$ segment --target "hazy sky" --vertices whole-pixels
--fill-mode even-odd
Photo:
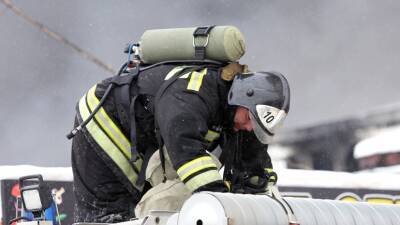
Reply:
[[[241,61],[254,70],[276,70],[286,75],[291,85],[292,97],[291,110],[284,129],[290,129],[341,118],[381,106],[398,102],[400,97],[398,72],[400,68],[400,13],[400,1],[352,0],[330,1],[326,0],[270,1],[218,1],[214,0],[198,1],[151,1],[47,0],[0,0],[0,136],[1,150],[0,165],[29,164],[48,166],[70,166],[70,142],[64,137],[72,127],[76,102],[83,93],[96,82],[110,76],[110,72],[87,59],[71,47],[47,34],[31,23],[40,24],[116,69],[127,59],[122,51],[126,43],[138,40],[146,29],[196,26],[213,24],[222,25],[228,24],[237,26],[246,38],[247,52]],[[19,15],[9,8],[4,3],[12,2]]]

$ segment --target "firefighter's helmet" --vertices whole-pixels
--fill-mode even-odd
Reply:
[[[290,91],[288,83],[285,77],[281,74],[277,72],[250,72],[236,75],[228,95],[228,104],[234,106],[241,106],[248,109],[254,132],[258,139],[265,144],[269,144],[277,129],[283,122],[289,110],[290,100]]]

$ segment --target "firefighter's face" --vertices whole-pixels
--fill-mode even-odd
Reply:
[[[235,112],[234,121],[234,130],[236,131],[243,130],[252,131],[253,129],[253,127],[251,122],[249,113],[250,113],[248,109],[240,106],[238,106]]]

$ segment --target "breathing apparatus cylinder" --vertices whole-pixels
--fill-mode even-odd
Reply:
[[[187,28],[163,29],[148,30],[143,34],[139,43],[139,51],[141,61],[147,64],[151,64],[169,60],[191,60],[196,59],[195,54],[195,46],[205,47],[205,59],[214,60],[222,62],[233,62],[239,60],[241,56],[245,53],[245,42],[242,34],[239,29],[233,26],[216,26],[211,28],[207,35],[194,35],[197,27]]]

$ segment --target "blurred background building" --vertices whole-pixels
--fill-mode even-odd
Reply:
[[[292,98],[291,110],[283,131],[277,139],[276,151],[271,147],[274,156],[285,160],[276,163],[293,168],[356,170],[357,164],[353,157],[354,145],[371,134],[369,130],[393,125],[399,123],[399,103],[400,40],[400,2],[392,0],[377,1],[371,0],[337,1],[319,0],[281,1],[275,0],[261,1],[218,0],[156,1],[42,0],[0,0],[0,165],[29,164],[44,166],[70,166],[70,142],[64,137],[72,127],[76,102],[83,93],[95,83],[111,75],[126,59],[123,49],[126,43],[138,40],[146,29],[199,26],[213,24],[223,25],[228,24],[237,26],[246,37],[247,51],[241,62],[248,64],[252,70],[276,70],[285,74],[291,84]]]
[[[269,152],[275,158],[276,166],[283,168],[346,171],[374,171],[378,171],[396,172],[400,173],[400,169],[392,166],[400,165],[400,131],[399,127],[400,121],[400,105],[395,105],[388,107],[382,107],[378,110],[369,111],[368,113],[360,113],[347,118],[290,130],[283,132],[278,136],[275,144],[270,147]]]

